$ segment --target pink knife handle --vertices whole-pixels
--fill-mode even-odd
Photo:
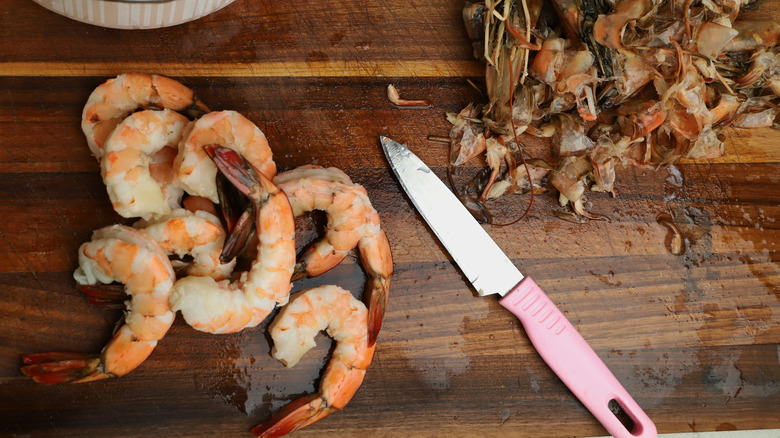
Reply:
[[[526,277],[509,293],[499,301],[501,305],[509,310],[519,318],[532,343],[540,355],[555,373],[605,428],[612,435],[617,438],[630,437],[657,437],[656,427],[609,370],[599,357],[557,307],[530,277]],[[612,400],[616,401],[634,424],[633,430],[628,430],[611,410],[609,405]]]

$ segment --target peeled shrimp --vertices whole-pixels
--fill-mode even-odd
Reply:
[[[126,117],[137,109],[161,109],[165,108],[184,113],[192,118],[196,118],[209,111],[205,104],[199,100],[191,89],[170,78],[160,75],[132,74],[120,75],[103,83],[94,90],[89,97],[82,113],[82,129],[86,137],[90,150],[98,161],[102,160],[104,143],[116,126]]]
[[[217,173],[217,169],[204,150],[204,146],[214,144],[234,150],[239,153],[260,172],[269,179],[276,175],[276,166],[272,158],[272,153],[264,134],[256,125],[234,110],[208,113],[195,122],[192,130],[180,146],[179,152],[174,165],[180,185],[190,194],[205,197],[215,203],[219,202],[215,180]]]
[[[83,244],[79,250],[79,268],[73,273],[78,285],[108,284],[116,281],[124,284],[124,290],[129,296],[124,322],[100,354],[57,352],[24,355],[23,360],[26,365],[20,369],[37,382],[50,384],[63,383],[79,383],[126,375],[140,365],[153,352],[158,340],[162,338],[173,323],[175,315],[168,302],[175,276],[167,257],[157,243],[143,232],[121,225],[114,225],[95,231],[90,242]]]
[[[372,206],[364,188],[352,182],[346,174],[335,168],[324,168],[314,165],[305,165],[278,175],[273,182],[287,194],[296,216],[315,210],[325,211],[328,222],[324,238],[310,246],[301,257],[295,268],[294,280],[305,276],[317,276],[338,265],[354,247],[358,248],[363,265],[369,277],[366,289],[369,311],[369,345],[373,345],[380,328],[387,300],[393,268],[391,251],[386,235],[381,228],[379,215]]]
[[[173,184],[173,163],[182,134],[190,124],[186,117],[174,111],[165,109],[161,111],[151,110],[141,111],[130,115],[116,127],[105,143],[104,158],[101,162],[101,173],[114,209],[123,217],[138,217],[149,219],[170,213],[171,209],[178,207],[184,191]]]
[[[167,254],[174,254],[180,257],[190,255],[193,259],[189,264],[179,261],[173,262],[174,267],[181,264],[186,275],[191,276],[208,276],[218,281],[229,278],[236,263],[235,259],[225,263],[221,262],[220,258],[226,234],[218,218],[211,213],[204,211],[193,212],[185,209],[178,209],[167,215],[150,222],[141,220],[133,226],[141,229],[157,241]]]
[[[278,304],[283,306],[288,301],[295,258],[294,219],[290,203],[283,192],[261,173],[255,174],[236,152],[226,148],[209,147],[216,163],[229,179],[253,201],[258,238],[257,257],[250,269],[233,282],[225,280],[219,282],[208,276],[186,276],[175,283],[170,302],[173,309],[181,312],[187,323],[198,330],[211,333],[231,333],[260,324]]]
[[[314,337],[324,329],[337,342],[332,357],[322,378],[318,393],[307,395],[288,404],[269,421],[254,428],[253,432],[261,437],[275,437],[284,435],[312,424],[337,410],[343,409],[358,390],[373,357],[374,346],[369,346],[367,327],[367,309],[347,291],[336,286],[323,286],[297,293],[288,305],[283,308],[271,324],[270,331],[274,344],[272,355],[288,367],[294,366],[305,353],[315,346]]]

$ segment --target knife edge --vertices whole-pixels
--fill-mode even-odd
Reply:
[[[472,216],[459,200],[425,163],[405,146],[385,136],[380,137],[384,152],[392,169],[407,195],[441,243],[480,296],[492,294],[506,295],[523,279],[523,275],[478,222]]]

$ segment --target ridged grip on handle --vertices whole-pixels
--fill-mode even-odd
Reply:
[[[501,305],[509,310],[519,318],[536,350],[555,373],[606,429],[612,435],[617,438],[642,437],[657,437],[657,428],[609,370],[600,358],[587,343],[557,307],[530,277],[526,277],[509,293],[499,301]],[[633,430],[628,430],[610,408],[611,403],[617,402],[633,423]]]

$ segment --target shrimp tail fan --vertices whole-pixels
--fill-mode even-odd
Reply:
[[[264,438],[280,437],[293,432],[316,422],[332,413],[335,409],[328,406],[319,394],[310,394],[310,395],[302,397],[288,404],[273,416],[269,421],[258,426],[251,430],[256,436]]]
[[[23,355],[22,358],[25,366],[21,367],[22,373],[32,378],[35,382],[45,384],[76,383],[102,379],[108,376],[99,369],[101,360],[99,356],[90,354],[69,352],[51,352]]]

